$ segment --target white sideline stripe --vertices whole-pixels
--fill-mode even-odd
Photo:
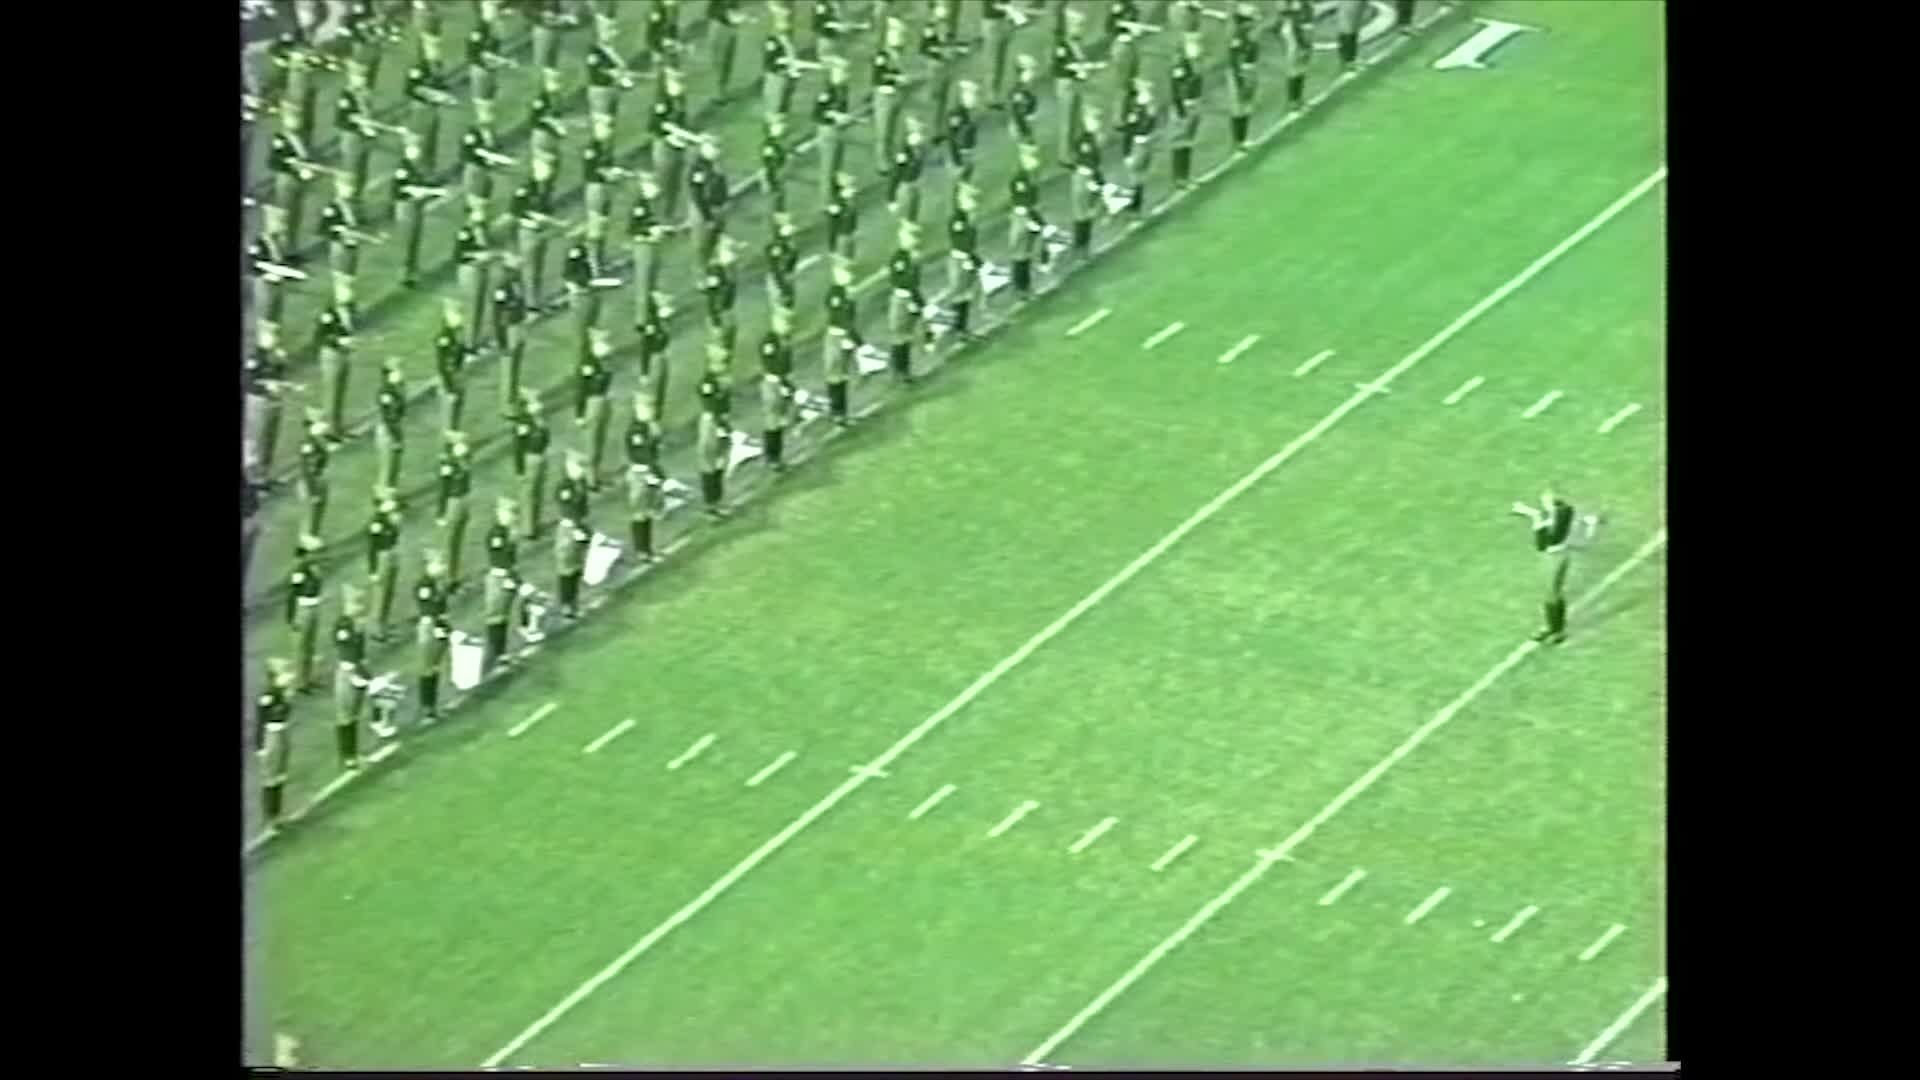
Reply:
[[[587,754],[597,753],[600,749],[613,740],[636,726],[637,721],[629,717],[586,746],[583,752]]]
[[[1310,373],[1323,362],[1334,355],[1335,351],[1331,349],[1327,349],[1310,358],[1297,367],[1293,373],[1295,377],[1302,377]]]
[[[1331,428],[1371,395],[1357,394],[1201,508],[1127,566],[973,682],[956,697],[910,731],[872,762],[874,769],[884,769],[1019,664],[1154,561],[1193,530]],[[482,1064],[493,1067],[521,1048],[693,916],[870,779],[865,774],[854,774],[749,854],[689,902],[569,994]],[[1411,367],[1666,177],[1668,169],[1663,165],[1626,195],[1389,370],[1384,378],[1398,375]]]
[[[308,815],[311,811],[364,774],[367,766],[384,761],[398,751],[400,743],[394,741],[382,746],[367,756],[362,768],[350,771],[343,771],[315,794],[297,814],[292,816],[289,820],[298,820]]]
[[[1335,886],[1318,901],[1319,906],[1330,906],[1337,901],[1354,885],[1365,878],[1366,870],[1359,868],[1355,868],[1339,883]]]
[[[1588,1063],[1608,1046],[1650,1006],[1666,993],[1668,986],[1667,976],[1660,976],[1645,993],[1577,1056],[1570,1064],[1583,1065]]]
[[[360,770],[341,773],[322,787],[293,819],[303,818],[314,808],[335,795],[359,776]]]
[[[1102,307],[1067,330],[1066,337],[1075,337],[1096,325],[1111,314],[1111,309]]]
[[[952,784],[946,784],[917,806],[908,816],[908,820],[916,820],[925,814],[946,797],[956,790],[956,786]]]
[[[1206,904],[1174,933],[1153,948],[1071,1020],[1022,1060],[1026,1065],[1042,1061],[1175,948],[1187,940],[1236,897],[1257,882],[1275,862],[1284,857],[1411,752],[1500,677],[1541,646],[1530,639],[1522,643],[1459,696],[1440,711],[1285,840],[1279,847],[1265,853],[1221,894]],[[1664,526],[1630,558],[1616,567],[1573,605],[1575,611],[1585,606],[1665,543],[1668,535]]]
[[[746,781],[746,787],[755,787],[767,780],[797,756],[796,751],[788,751]]]
[[[1188,835],[1162,856],[1151,867],[1152,872],[1161,872],[1176,859],[1198,841],[1197,835]]]
[[[1108,817],[1092,828],[1069,848],[1069,854],[1078,854],[1097,840],[1119,820],[1117,817]]]
[[[1484,377],[1476,375],[1465,382],[1442,402],[1446,405],[1454,405],[1461,400],[1484,382]]]
[[[1023,802],[987,834],[990,839],[1002,835],[1038,806],[1037,802],[1028,800]]]
[[[1142,345],[1143,349],[1152,349],[1181,331],[1187,326],[1184,322],[1176,321],[1147,339]]]
[[[525,719],[507,731],[509,737],[516,738],[553,712],[558,709],[558,702],[550,702],[541,706]]]
[[[1626,406],[1602,423],[1597,430],[1597,434],[1607,434],[1621,423],[1642,409],[1641,404],[1635,403]]]
[[[716,739],[715,734],[709,733],[700,738],[681,755],[668,763],[667,768],[671,770],[676,770],[691,761],[711,745]]]
[[[1615,923],[1611,925],[1603,934],[1578,956],[1579,962],[1586,962],[1592,960],[1626,929],[1624,925]]]
[[[1425,900],[1405,917],[1403,921],[1405,925],[1413,925],[1427,914],[1450,894],[1450,887],[1442,886],[1429,895]]]
[[[1541,910],[1536,905],[1528,905],[1519,912],[1504,926],[1489,938],[1494,943],[1502,943]]]
[[[1562,396],[1563,392],[1559,390],[1553,390],[1544,395],[1523,413],[1523,418],[1530,419],[1534,418],[1543,412]]]
[[[366,757],[360,769],[338,775],[313,796],[302,808],[288,816],[286,820],[287,825],[302,820],[326,801],[366,772],[368,767],[381,762],[394,755],[401,748],[397,739],[384,745]],[[264,831],[258,834],[243,847],[243,854],[250,855],[261,848],[280,833]]]
[[[1218,364],[1228,364],[1241,355],[1259,340],[1259,335],[1248,335],[1225,353],[1219,357]]]

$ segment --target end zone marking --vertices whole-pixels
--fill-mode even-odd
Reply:
[[[1002,835],[1023,818],[1033,809],[1040,804],[1032,800],[1028,800],[1023,802],[987,834],[990,839]]]
[[[797,756],[797,752],[791,750],[784,753],[774,761],[746,781],[745,787],[756,787],[776,773]]]
[[[1404,925],[1413,925],[1427,914],[1450,894],[1450,888],[1443,886],[1437,889],[1403,919]]]
[[[596,739],[585,747],[583,752],[587,754],[594,754],[611,741],[630,730],[636,725],[637,721],[629,717]]]
[[[1541,910],[1536,905],[1528,905],[1519,912],[1504,926],[1489,938],[1494,943],[1503,942]]]
[[[1175,321],[1143,342],[1142,348],[1150,350],[1157,346],[1181,331],[1186,327],[1185,322]]]
[[[1618,936],[1626,929],[1623,924],[1614,924],[1577,957],[1580,962],[1587,962],[1594,958]]]
[[[1318,901],[1319,906],[1330,906],[1340,899],[1342,895],[1366,876],[1366,870],[1359,868],[1355,868],[1340,883],[1335,886]]]
[[[716,736],[711,733],[704,735],[678,757],[668,763],[667,768],[671,770],[676,770],[691,761],[716,741]]]
[[[1301,377],[1310,373],[1323,362],[1335,354],[1335,350],[1327,349],[1310,358],[1297,367],[1292,374],[1296,377]]]
[[[508,730],[507,735],[512,738],[518,737],[558,708],[558,702],[548,702],[537,709],[523,721]]]
[[[916,820],[925,814],[941,801],[957,789],[952,783],[944,785],[925,800],[908,815],[908,820]]]
[[[1075,337],[1096,325],[1111,314],[1111,308],[1101,308],[1096,311],[1067,330],[1066,337]]]
[[[1096,841],[1118,821],[1118,817],[1108,817],[1093,827],[1069,848],[1069,854],[1078,854]]]
[[[1563,392],[1559,390],[1553,390],[1544,395],[1523,413],[1523,418],[1530,419],[1537,417],[1556,401],[1563,396]]]
[[[1464,383],[1443,400],[1443,404],[1450,406],[1456,404],[1484,382],[1484,377],[1475,375]]]
[[[1585,1065],[1610,1045],[1625,1029],[1666,992],[1669,980],[1663,975],[1657,979],[1645,993],[1577,1056],[1570,1064],[1575,1065]]]
[[[1176,859],[1198,841],[1197,835],[1188,835],[1152,864],[1151,868],[1152,872],[1161,872]]]
[[[1230,363],[1249,349],[1259,340],[1259,335],[1248,335],[1242,339],[1233,347],[1219,357],[1217,362],[1224,365]]]
[[[1602,423],[1597,430],[1597,434],[1607,434],[1621,423],[1642,409],[1641,404],[1635,403],[1626,406]]]

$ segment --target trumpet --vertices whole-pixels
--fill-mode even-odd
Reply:
[[[353,245],[378,243],[384,238],[383,234],[370,233],[351,227],[344,227],[334,231],[335,238]]]
[[[493,167],[507,167],[515,164],[516,159],[508,155],[482,147],[475,149],[474,154],[486,164]]]
[[[310,277],[307,273],[298,269],[281,263],[269,261],[261,261],[255,264],[261,276],[276,284],[287,281],[305,281]]]
[[[664,127],[670,142],[677,146],[688,146],[697,145],[703,140],[703,136],[699,133],[668,122]]]
[[[448,188],[415,184],[401,185],[398,191],[409,200],[435,201],[446,196],[448,192]]]
[[[539,229],[551,229],[562,228],[566,224],[563,220],[547,214],[535,212],[523,215],[516,220],[524,226],[531,222],[532,227]]]
[[[1160,32],[1164,27],[1156,24],[1142,23],[1123,19],[1118,25],[1128,32],[1137,36]]]

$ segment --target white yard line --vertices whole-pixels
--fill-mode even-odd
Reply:
[[[1133,966],[1023,1060],[1029,1065],[1043,1060],[1159,962],[1263,876],[1274,863],[1281,860],[1409,754],[1498,679],[1541,646],[1531,640],[1522,643],[1460,695],[1442,709],[1287,838],[1279,847],[1266,852],[1222,893],[1210,901],[1176,931],[1145,954]],[[1663,527],[1631,556],[1604,577],[1574,604],[1575,611],[1586,606],[1667,542],[1667,533]]]
[[[945,784],[915,808],[908,816],[908,820],[916,820],[924,815],[956,789],[955,785]]]
[[[1066,333],[1066,337],[1075,337],[1096,325],[1111,314],[1111,310],[1107,308],[1101,308],[1068,329]]]
[[[1536,905],[1528,905],[1521,910],[1505,925],[1501,929],[1491,936],[1490,940],[1495,943],[1503,942],[1541,910]]]
[[[1035,808],[1039,805],[1036,801],[1028,800],[1023,802],[986,835],[990,838],[999,837],[1009,830]]]
[[[714,734],[710,733],[703,736],[678,757],[668,763],[667,768],[671,770],[677,770],[692,760],[713,744],[716,739]]]
[[[1584,1049],[1570,1064],[1575,1065],[1586,1065],[1610,1045],[1649,1007],[1667,992],[1668,978],[1661,975],[1643,995]]]
[[[1526,410],[1523,414],[1523,418],[1530,419],[1537,417],[1564,395],[1562,391],[1556,389],[1545,394]]]
[[[1151,867],[1152,872],[1161,872],[1176,859],[1196,843],[1199,838],[1194,835],[1188,835],[1165,853]]]
[[[752,777],[746,781],[746,787],[756,787],[768,779],[798,756],[795,751],[787,751]]]
[[[594,754],[614,739],[632,729],[638,723],[634,718],[628,718],[596,739],[585,747],[583,752],[587,754]]]
[[[1185,322],[1175,321],[1143,342],[1142,348],[1150,350],[1163,343],[1186,327]]]
[[[1476,375],[1465,382],[1448,396],[1442,403],[1449,406],[1456,404],[1484,382],[1484,377]]]
[[[1311,357],[1296,368],[1292,374],[1296,377],[1302,377],[1310,373],[1326,360],[1335,355],[1335,350],[1327,349]]]
[[[1615,923],[1578,956],[1579,962],[1587,962],[1592,960],[1626,929],[1624,925]]]
[[[873,769],[884,769],[1026,659],[1158,559],[1193,530],[1328,431],[1371,395],[1356,394],[1201,508],[1113,576],[981,676],[872,761]],[[855,773],[765,842],[559,1002],[482,1063],[494,1067],[522,1048],[784,846],[869,780],[869,775]],[[1383,380],[1403,374],[1667,177],[1664,165],[1621,198],[1387,371]],[[1046,1051],[1066,1036],[1049,1041]]]
[[[1614,414],[1601,424],[1597,430],[1598,434],[1608,434],[1621,423],[1642,409],[1642,405],[1635,403],[1626,406]]]
[[[1108,817],[1093,827],[1069,848],[1069,854],[1078,854],[1095,842],[1119,820],[1117,817]]]
[[[1251,348],[1259,339],[1259,335],[1248,335],[1242,339],[1233,347],[1219,357],[1217,362],[1222,365],[1230,363]]]
[[[525,719],[508,730],[507,735],[515,739],[520,736],[533,726],[556,710],[559,706],[559,702],[550,702],[541,706]]]
[[[1354,885],[1365,878],[1366,870],[1359,868],[1354,868],[1340,883],[1335,886],[1318,901],[1319,906],[1330,906],[1336,902]]]
[[[1402,922],[1406,925],[1413,925],[1426,915],[1450,894],[1450,888],[1443,886],[1434,891],[1419,905],[1405,916]]]

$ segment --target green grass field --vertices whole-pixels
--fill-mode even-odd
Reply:
[[[1663,1058],[1664,979],[1664,184],[1662,7],[1655,2],[1497,0],[1472,14],[1528,25],[1481,70],[1433,68],[1476,24],[1445,21],[1295,131],[1027,310],[983,348],[966,353],[585,623],[513,680],[391,758],[267,850],[252,871],[256,1059],[290,1036],[304,1066],[422,1068],[509,1065],[1004,1067],[1030,1057],[1075,1067],[1530,1063]],[[1575,570],[1573,639],[1553,650],[1522,646],[1539,619],[1540,570],[1508,505],[1550,482],[1609,521]]]

